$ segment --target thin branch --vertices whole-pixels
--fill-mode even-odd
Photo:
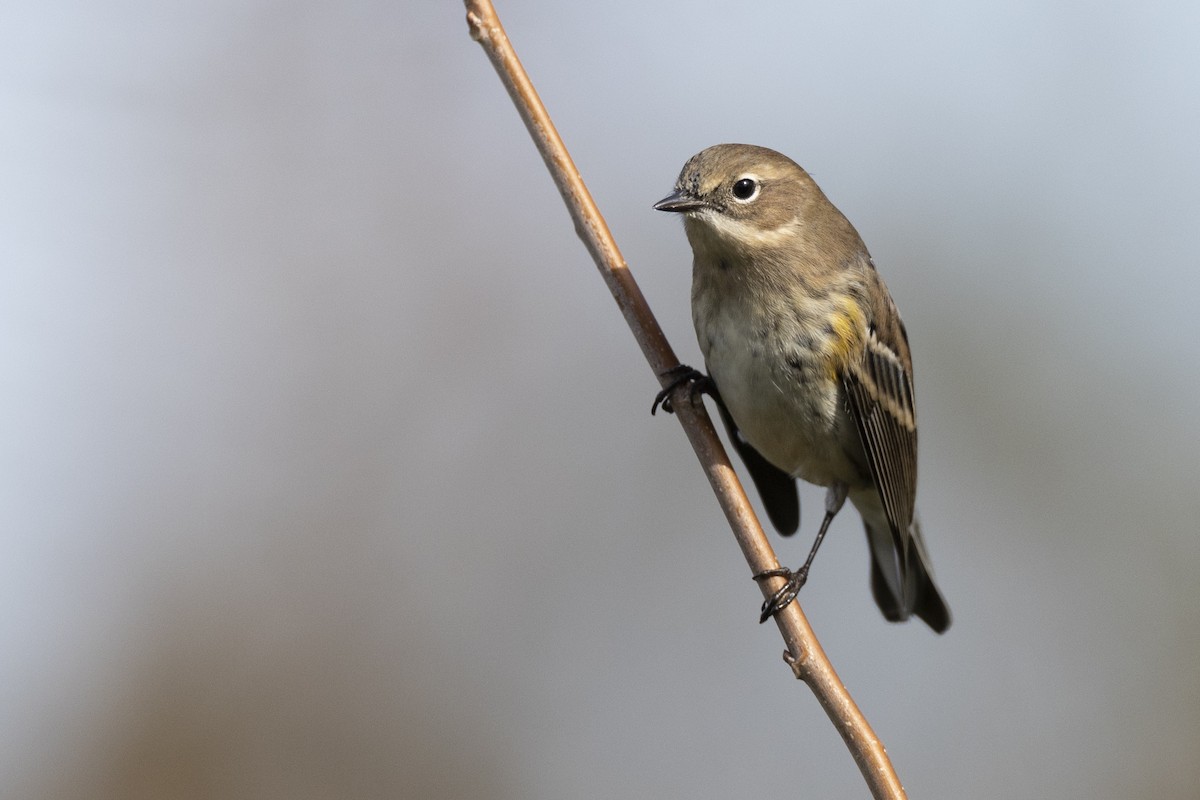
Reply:
[[[470,36],[481,44],[510,95],[565,202],[577,232],[593,258],[652,369],[664,388],[669,382],[668,371],[679,363],[627,266],[606,223],[595,204],[508,39],[490,0],[465,0]],[[796,601],[774,616],[788,649],[784,656],[796,676],[810,687],[851,751],[873,795],[878,800],[899,800],[906,796],[884,748],[836,674]],[[702,404],[686,402],[687,388],[677,391],[674,411],[694,449],[748,563],[752,576],[780,566]],[[765,598],[771,596],[783,585],[783,577],[758,581]]]

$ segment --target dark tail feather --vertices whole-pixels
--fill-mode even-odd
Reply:
[[[928,563],[923,553],[919,553],[912,561],[909,577],[910,590],[908,600],[912,612],[922,619],[937,633],[944,633],[951,624],[951,615],[948,607],[934,581]]]
[[[914,613],[938,633],[943,633],[951,623],[950,611],[935,583],[918,522],[914,521],[910,531],[907,558],[897,553],[890,532],[872,530],[871,526],[866,526],[871,555],[871,583],[873,596],[885,618],[894,622],[905,621]]]
[[[879,560],[872,549],[871,558],[871,588],[876,603],[887,620],[893,622],[901,622],[906,620],[909,615],[898,598],[893,592],[883,574]],[[868,528],[868,536],[872,535]]]

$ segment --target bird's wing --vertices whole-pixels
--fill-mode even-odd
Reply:
[[[910,527],[914,517],[917,457],[917,432],[911,370],[898,353],[899,348],[889,345],[872,326],[868,332],[862,359],[849,363],[843,378],[849,409],[856,424],[869,466],[903,564],[907,551]],[[903,327],[896,325],[897,336],[904,337]],[[905,345],[900,352],[908,352]]]

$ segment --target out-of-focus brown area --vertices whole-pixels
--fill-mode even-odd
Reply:
[[[792,682],[773,629],[754,625],[759,598],[674,419],[647,415],[656,385],[590,263],[520,123],[455,4],[15,3],[0,12],[0,425],[0,796],[18,798],[516,798],[861,794],[857,769],[807,691]],[[528,3],[499,7],[516,45],[680,357],[696,362],[688,305],[690,255],[678,224],[651,211],[689,155],[720,140],[760,143],[796,157],[861,231],[904,314],[912,341],[921,421],[920,511],[938,578],[956,617],[946,636],[881,620],[870,598],[864,537],[852,514],[835,522],[801,601],[913,797],[1193,798],[1199,777],[1200,706],[1194,698],[1200,543],[1197,284],[1198,138],[1196,12],[1181,2],[1091,9],[861,6],[736,8]],[[776,544],[786,564],[804,558],[822,494],[808,490],[800,539]]]

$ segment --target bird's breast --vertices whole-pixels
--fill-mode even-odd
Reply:
[[[823,486],[838,482],[855,485],[863,480],[861,444],[846,411],[840,376],[861,329],[866,327],[857,306],[835,293],[818,298],[742,291],[726,286],[707,287],[700,280],[693,288],[693,321],[710,376],[743,436],[773,465],[792,475]]]

